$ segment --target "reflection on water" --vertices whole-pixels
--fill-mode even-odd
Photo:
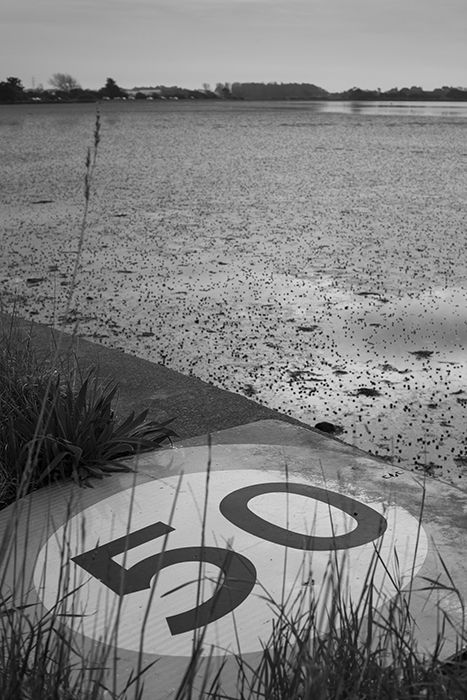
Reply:
[[[346,311],[340,313],[341,335],[344,331],[349,345],[348,353],[352,354],[352,348],[359,347],[360,358],[367,351],[370,356],[375,354],[383,358],[397,361],[410,352],[415,353],[420,348],[427,349],[438,358],[446,361],[463,363],[466,357],[467,337],[467,320],[466,289],[430,289],[413,296],[396,297],[382,301],[380,295],[373,295],[363,298],[358,305],[347,305]]]
[[[282,111],[292,114],[296,113],[309,114],[332,114],[374,116],[381,115],[399,117],[406,117],[411,116],[444,118],[448,117],[467,118],[467,102],[419,101],[351,101],[338,100],[322,101],[293,101],[223,101],[213,103],[190,101],[186,103],[172,102],[166,102],[138,103],[135,109],[165,112],[202,112],[235,114],[248,113],[267,114]],[[128,105],[129,108],[134,109],[133,105]]]
[[[463,103],[423,101],[392,102],[388,101],[323,101],[316,104],[317,110],[324,112],[332,112],[345,114],[354,113],[365,115],[424,116],[433,116],[442,117],[451,116],[467,118],[467,102]]]

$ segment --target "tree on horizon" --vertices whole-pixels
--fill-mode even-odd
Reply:
[[[24,88],[21,79],[10,75],[6,80],[0,82],[0,102],[15,102],[24,101]]]
[[[99,90],[99,94],[103,97],[107,97],[112,99],[117,98],[123,97],[127,97],[127,93],[119,87],[114,79],[110,77],[107,77],[105,86]]]
[[[70,92],[76,89],[81,89],[81,86],[75,78],[69,74],[63,73],[54,73],[52,77],[48,81],[51,86],[60,91],[66,92]]]

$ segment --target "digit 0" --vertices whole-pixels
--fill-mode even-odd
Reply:
[[[307,484],[276,482],[248,486],[237,490],[224,497],[219,506],[221,513],[232,523],[241,529],[253,535],[270,542],[295,549],[319,551],[347,549],[366,544],[379,538],[387,528],[387,520],[372,508],[344,495]],[[355,529],[345,534],[327,537],[300,534],[278,526],[253,513],[249,508],[249,501],[260,495],[271,493],[284,493],[296,494],[320,501],[343,511],[358,522]]]

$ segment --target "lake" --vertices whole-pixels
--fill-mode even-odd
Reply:
[[[80,335],[193,375],[288,413],[312,425],[325,420],[342,428],[341,439],[408,468],[439,474],[465,488],[467,381],[467,244],[466,227],[467,181],[467,103],[273,103],[168,101],[101,103],[101,134],[79,283],[65,328],[78,321]],[[8,308],[15,300],[22,315],[46,323],[59,323],[73,267],[83,208],[83,177],[87,145],[92,145],[95,105],[34,105],[0,107],[2,250],[0,273],[1,302]]]

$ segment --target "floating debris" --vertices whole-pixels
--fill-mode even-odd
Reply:
[[[414,351],[410,351],[410,354],[414,355],[417,359],[426,359],[430,358],[433,354],[434,351],[426,350],[418,350]]]
[[[320,327],[317,325],[312,325],[308,326],[297,326],[297,331],[304,332],[312,332],[318,329]]]
[[[383,295],[379,292],[367,291],[360,291],[362,292],[357,292],[355,293],[359,296],[370,297],[375,297],[379,301],[382,303],[389,303],[389,299],[382,296]]]
[[[409,373],[410,370],[406,369],[404,370],[400,370],[394,366],[389,363],[385,363],[380,366],[382,371],[388,371],[395,372],[401,374],[405,374]]]
[[[376,397],[383,395],[377,389],[370,387],[361,387],[357,389],[356,394],[357,396]]]
[[[344,433],[344,427],[325,421],[317,423],[314,427],[322,432],[333,435],[339,435]]]

